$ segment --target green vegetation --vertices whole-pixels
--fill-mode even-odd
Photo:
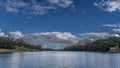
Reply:
[[[23,49],[27,48],[28,49],[32,49],[41,50],[41,46],[39,45],[33,45],[25,43],[22,39],[16,40],[11,39],[6,37],[0,37],[0,49],[18,49],[22,48]]]
[[[105,39],[101,40],[97,40],[92,42],[87,43],[84,45],[74,45],[67,47],[64,48],[64,51],[88,51],[103,52],[107,52],[111,49],[109,48],[112,47],[118,46],[118,48],[119,50],[118,50],[116,51],[120,51],[120,49],[119,49],[120,47],[120,38],[115,37],[113,38]],[[40,50],[47,50],[54,51],[54,49],[48,48],[46,48],[42,49],[40,45],[33,45],[25,43],[22,39],[16,40],[11,39],[6,37],[0,37],[0,49],[12,49],[20,51],[25,51]]]
[[[110,47],[113,47],[118,46],[120,49],[120,38],[114,37],[115,38],[111,38],[102,40],[97,40],[93,42],[86,43],[85,45],[75,45],[64,48],[65,51],[93,51],[98,52],[96,51],[101,52],[106,52],[110,50]]]

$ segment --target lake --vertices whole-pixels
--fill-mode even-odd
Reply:
[[[104,53],[88,52],[73,52],[67,51],[69,52],[65,51],[66,52],[62,51],[44,51],[40,52],[21,52],[5,53],[0,53],[0,68],[120,68],[120,54],[118,53]]]

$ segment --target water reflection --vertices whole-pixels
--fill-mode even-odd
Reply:
[[[6,68],[18,68],[19,63],[20,61],[19,62],[20,58],[20,53],[1,53],[0,56],[0,68],[3,68],[1,67]]]
[[[20,53],[12,53],[11,60],[10,68],[19,68],[20,58]]]
[[[19,52],[11,53],[1,53],[0,56],[0,68],[120,68],[120,54],[116,53],[117,54],[104,53],[100,53],[84,52],[64,52],[60,51],[62,52],[57,51],[59,52],[49,51],[50,52],[44,51],[46,52],[25,52],[17,53]]]

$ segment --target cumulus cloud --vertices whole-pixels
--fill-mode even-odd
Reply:
[[[118,34],[114,34],[111,36],[116,37],[120,37],[120,35]]]
[[[95,32],[91,32],[89,33],[85,33],[80,35],[87,37],[87,38],[100,39],[105,39],[110,37],[111,35],[110,34],[106,32],[97,33],[99,32],[97,32],[93,33]]]
[[[94,3],[94,5],[105,10],[106,11],[111,12],[120,11],[120,0],[98,0],[98,1]]]
[[[71,6],[72,4],[73,6],[73,0],[46,0],[42,1],[36,0],[31,0],[27,1],[23,0],[0,0],[0,8],[9,12],[19,13],[30,14],[42,15],[46,14],[49,10],[55,10],[60,8],[58,7],[63,8],[67,8]]]
[[[7,37],[5,33],[1,31],[3,30],[1,28],[0,31],[0,37]]]
[[[0,32],[0,37],[5,37],[6,36],[4,32]]]
[[[0,37],[7,37],[11,39],[16,40],[21,39],[27,43],[32,44],[38,44],[47,45],[47,47],[57,48],[59,48],[57,47],[62,48],[71,44],[77,43],[79,40],[79,38],[78,38],[74,35],[69,32],[45,32],[39,33],[27,34],[25,35],[21,33],[23,32],[17,31],[10,31],[12,32],[8,32],[6,35],[4,32],[0,32]]]
[[[23,36],[21,32],[20,31],[16,31],[14,32],[10,32],[8,33],[8,37],[12,39],[21,39]]]
[[[79,40],[78,39],[75,35],[70,34],[72,33],[66,32],[61,33],[63,32],[46,32],[44,33],[37,33],[26,35],[25,35],[23,39],[27,42],[30,43],[28,42],[37,43],[47,42],[56,43],[75,43]]]

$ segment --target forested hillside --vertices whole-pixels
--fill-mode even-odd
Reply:
[[[40,50],[41,48],[41,46],[39,45],[33,45],[25,43],[22,39],[16,40],[11,39],[6,37],[0,37],[0,49],[15,49],[19,47],[21,47],[31,49],[36,49]]]
[[[120,49],[120,38],[119,37],[115,37],[113,38],[105,39],[101,40],[97,40],[93,42],[86,43],[85,45],[74,45],[64,48],[65,51],[100,51],[105,52],[110,50],[110,47],[113,47],[118,46]]]

